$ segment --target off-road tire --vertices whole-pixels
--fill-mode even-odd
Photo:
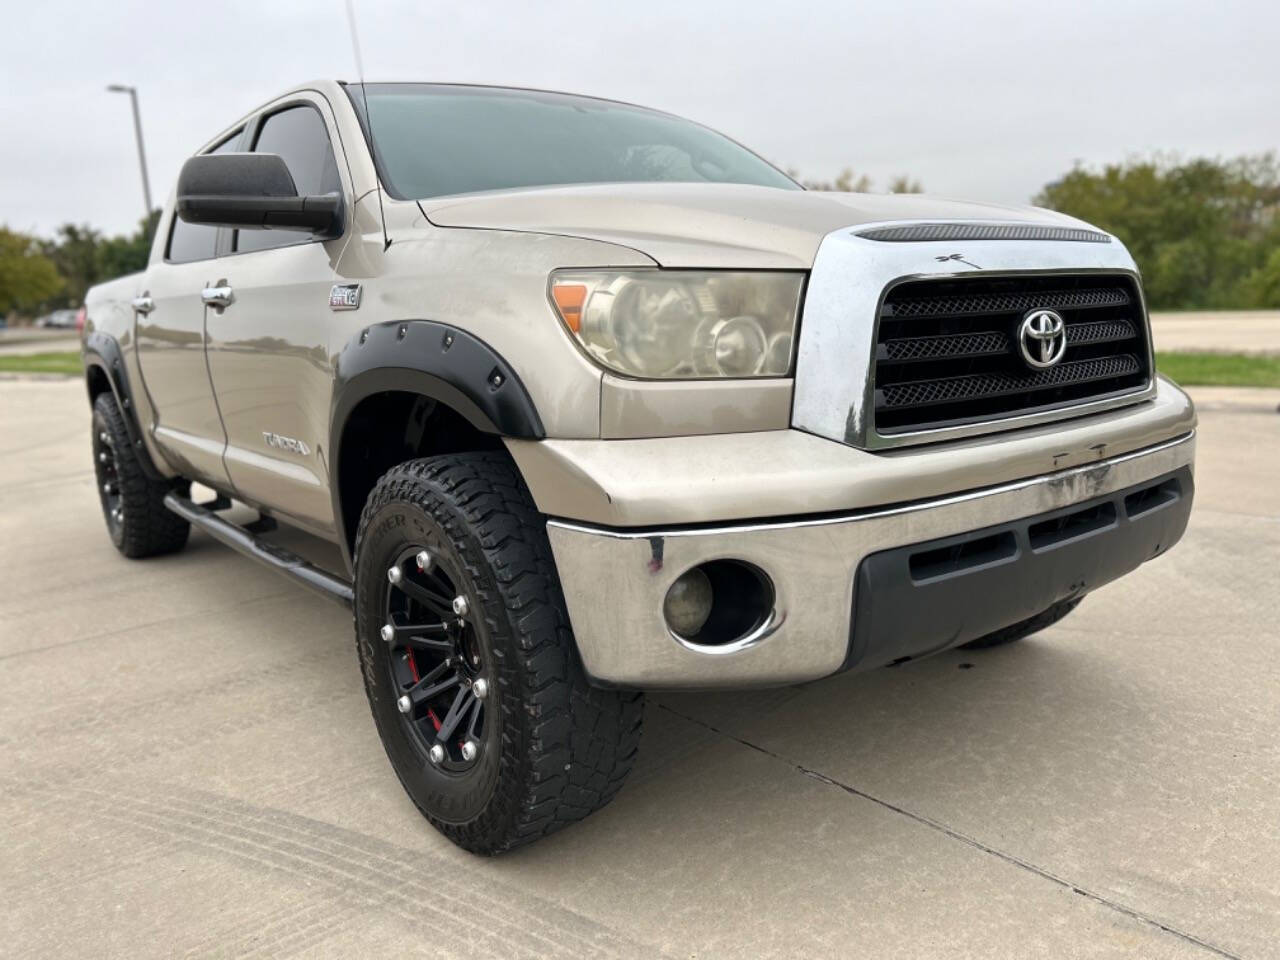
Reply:
[[[959,646],[959,649],[967,650],[992,648],[1021,640],[1060,621],[1078,606],[1083,596],[1062,601],[1037,615]]]
[[[96,482],[107,528],[113,544],[124,556],[135,559],[175,552],[183,547],[188,540],[190,527],[188,522],[165,508],[163,498],[171,490],[184,491],[188,485],[181,482],[154,481],[147,476],[130,441],[123,416],[112,393],[105,392],[98,395],[93,402],[92,425],[92,443]]]
[[[491,855],[508,851],[583,818],[607,804],[619,790],[635,759],[641,730],[643,695],[589,686],[577,654],[545,526],[520,475],[504,452],[477,452],[409,461],[386,472],[369,495],[359,524],[355,550],[355,628],[358,653],[373,718],[393,768],[418,809],[446,838],[474,853]],[[389,596],[388,568],[420,544],[456,572],[457,588],[465,593],[489,687],[484,724],[490,742],[472,768],[456,774],[435,766],[427,757],[412,722],[398,710],[392,647],[380,638]]]

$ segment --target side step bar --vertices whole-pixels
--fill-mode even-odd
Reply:
[[[349,608],[353,606],[354,597],[352,585],[345,580],[323,570],[284,548],[267,542],[255,536],[244,528],[221,518],[211,510],[171,491],[165,496],[164,503],[166,508],[203,530],[217,540],[241,553],[270,567],[293,581]]]

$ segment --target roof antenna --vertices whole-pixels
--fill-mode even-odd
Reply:
[[[371,115],[369,111],[367,92],[353,0],[346,0],[346,8],[356,65],[361,87],[362,98],[364,106],[371,158],[373,158],[375,149]],[[392,243],[387,233],[381,188],[375,159],[375,187],[377,191],[380,217],[384,241],[384,252]]]

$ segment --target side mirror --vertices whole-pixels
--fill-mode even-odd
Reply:
[[[179,176],[176,208],[177,214],[184,222],[247,229],[281,229],[308,230],[325,239],[340,236],[343,230],[344,201],[340,194],[299,196],[289,170],[281,157],[275,154],[233,153],[229,154],[196,156],[186,161]]]

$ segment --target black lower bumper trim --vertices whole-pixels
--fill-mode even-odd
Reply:
[[[1125,574],[1170,548],[1185,532],[1195,487],[1190,466],[1173,473],[1062,509],[956,536],[873,553],[862,560],[857,572],[849,650],[843,669],[874,667],[919,657],[972,640],[1037,615],[1060,601],[1085,594]]]

